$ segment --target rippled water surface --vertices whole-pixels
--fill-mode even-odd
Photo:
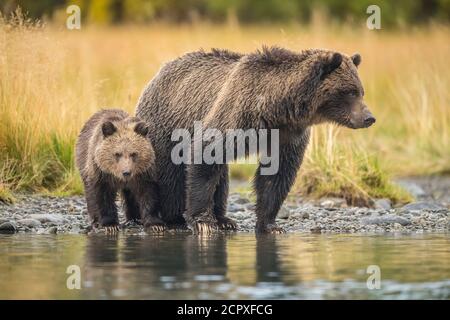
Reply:
[[[0,298],[51,299],[197,299],[223,298],[306,299],[369,299],[450,298],[450,234],[395,235],[316,235],[294,234],[257,237],[253,234],[239,234],[217,235],[203,238],[185,234],[157,236],[125,236],[109,237],[102,235],[0,235]],[[68,290],[66,283],[69,276],[66,271],[70,265],[79,265],[81,276],[81,289]],[[380,289],[369,290],[367,286],[368,277],[367,268],[372,265],[379,266],[381,273]]]

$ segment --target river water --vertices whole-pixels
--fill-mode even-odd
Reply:
[[[293,234],[261,236],[243,233],[202,237],[182,233],[163,235],[122,235],[115,236],[95,235],[0,235],[0,299],[246,299],[450,299],[450,234],[392,235],[353,235]],[[79,279],[80,289],[76,288]]]

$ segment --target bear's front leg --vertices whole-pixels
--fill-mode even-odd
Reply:
[[[214,196],[220,179],[220,175],[223,165],[214,164],[210,165],[204,164],[187,165],[186,190],[186,211],[183,215],[190,229],[196,234],[203,234],[212,232],[218,230],[218,222],[214,213]]]
[[[130,221],[138,222],[141,219],[139,205],[135,196],[131,190],[129,189],[122,189],[123,204],[126,220],[127,222]]]
[[[119,229],[119,223],[117,207],[115,202],[117,191],[111,185],[104,181],[100,181],[91,185],[85,190],[89,213],[92,218],[93,216],[93,223],[99,223],[101,227],[105,228],[106,233],[116,233]]]
[[[295,180],[297,172],[301,164],[308,139],[308,136],[295,142],[282,144],[279,149],[279,164],[278,171],[272,175],[261,175],[261,164],[258,168],[254,180],[254,188],[257,196],[256,207],[256,214],[257,218],[256,229],[256,233],[285,233],[284,229],[278,227],[275,221],[277,213],[287,196]]]

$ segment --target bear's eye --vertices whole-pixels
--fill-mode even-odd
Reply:
[[[138,156],[139,155],[135,152],[134,152],[130,154],[130,156],[134,161]]]
[[[350,91],[346,94],[349,96],[353,98],[360,96],[358,95],[360,94],[356,91]]]
[[[115,153],[114,154],[114,155],[116,159],[117,160],[118,160],[122,157],[122,153],[117,152]]]

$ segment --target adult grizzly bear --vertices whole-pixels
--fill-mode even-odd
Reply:
[[[137,105],[137,116],[149,124],[157,159],[158,179],[163,219],[169,224],[183,224],[183,215],[189,227],[196,233],[208,232],[217,229],[236,229],[236,223],[225,216],[228,190],[228,168],[226,164],[208,164],[176,165],[171,160],[171,151],[178,141],[171,141],[171,135],[174,129],[187,128],[192,134],[194,121],[202,121],[203,128],[215,128],[223,132],[228,129],[261,129],[279,129],[279,171],[273,175],[260,175],[261,163],[258,168],[254,180],[254,188],[257,196],[256,207],[257,222],[255,231],[274,233],[284,232],[275,223],[276,216],[294,181],[308,143],[310,125],[326,122],[333,122],[353,129],[368,127],[376,121],[363,102],[364,91],[357,72],[361,59],[359,53],[350,57],[340,53],[326,50],[306,50],[299,53],[280,48],[274,47],[248,54],[243,54],[214,49],[210,52],[200,51],[186,54],[166,64],[144,90]]]

